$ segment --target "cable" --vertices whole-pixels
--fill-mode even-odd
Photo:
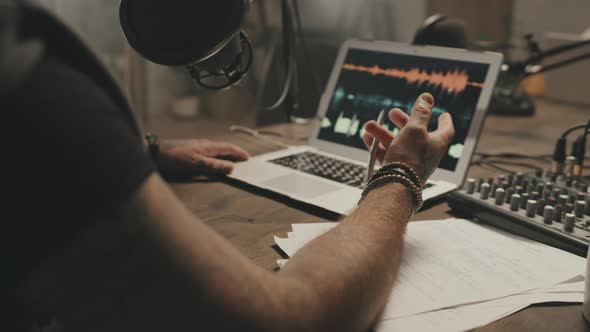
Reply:
[[[567,138],[567,136],[573,132],[573,131],[581,129],[586,128],[588,124],[587,123],[583,123],[583,124],[576,125],[567,129],[561,136],[561,138]],[[587,130],[588,132],[588,129]]]
[[[555,146],[553,155],[552,160],[552,172],[557,175],[562,174],[564,170],[564,166],[567,156],[567,151],[566,153],[567,145],[567,136],[573,132],[577,130],[586,128],[588,124],[584,123],[571,127],[564,131],[557,141]],[[588,129],[586,129],[587,133]]]
[[[472,165],[483,166],[489,166],[499,170],[503,172],[512,173],[516,173],[515,171],[499,166],[500,165],[504,165],[511,166],[528,168],[536,171],[543,170],[543,168],[538,166],[527,163],[511,162],[503,160],[491,160],[481,159],[472,162]]]
[[[581,178],[583,173],[585,157],[586,157],[587,137],[589,133],[588,132],[590,129],[590,122],[589,120],[584,129],[584,132],[576,140],[574,144],[573,149],[572,155],[576,158],[576,162],[574,166],[574,170],[573,174],[575,178]]]
[[[266,142],[273,145],[283,148],[290,148],[291,146],[287,144],[282,143],[264,136],[258,131],[247,127],[235,125],[231,125],[229,129],[231,133],[240,133],[245,134]]]
[[[273,111],[280,107],[285,101],[290,91],[290,89],[293,77],[293,64],[289,62],[289,68],[287,71],[287,75],[283,89],[282,93],[281,94],[277,100],[273,105],[264,107],[265,112],[266,111]]]
[[[282,91],[278,99],[270,106],[263,107],[265,111],[274,111],[282,105],[288,97],[291,87],[295,70],[294,65],[292,38],[295,34],[292,20],[290,18],[293,14],[290,7],[289,0],[282,0],[283,40],[283,50],[285,58],[285,68],[286,74],[285,83]],[[291,114],[287,114],[287,118],[289,119]]]
[[[481,152],[479,153],[475,153],[475,157],[476,156],[486,159],[484,158],[494,158],[517,159],[530,159],[548,162],[550,157],[552,156],[548,154],[538,155],[528,155],[516,153],[509,153],[511,152],[503,153],[492,153],[494,154]]]
[[[291,0],[290,2],[297,26],[297,32],[302,45],[303,46],[304,56],[308,65],[311,70],[315,85],[319,96],[321,96],[323,92],[321,81],[318,72],[315,70],[313,61],[312,60],[311,53],[306,40],[303,27],[299,6],[299,0]]]

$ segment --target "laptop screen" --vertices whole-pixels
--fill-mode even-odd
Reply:
[[[435,97],[435,104],[432,119],[429,125],[429,131],[436,130],[438,118],[442,113],[449,112],[452,116],[456,133],[447,153],[442,159],[439,167],[451,171],[455,171],[463,150],[489,68],[489,64],[423,57],[423,56],[395,54],[377,51],[350,49],[340,73],[330,104],[322,123],[318,138],[323,140],[356,148],[366,149],[362,139],[365,122],[377,119],[379,112],[383,109],[399,108],[409,114],[415,101],[422,92],[429,92]],[[400,131],[388,118],[384,126],[396,134]]]

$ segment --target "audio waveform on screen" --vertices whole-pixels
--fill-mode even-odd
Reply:
[[[351,64],[344,64],[343,68],[344,70],[361,72],[370,74],[375,76],[380,75],[406,80],[408,83],[420,85],[426,84],[430,86],[439,87],[447,93],[457,95],[465,91],[469,86],[477,88],[483,88],[484,84],[479,82],[471,82],[469,76],[465,70],[455,69],[445,72],[432,71],[431,73],[425,70],[418,68],[414,68],[407,70],[392,68],[382,68],[378,66],[366,66]]]
[[[376,115],[381,109],[401,108],[406,114],[410,115],[414,105],[414,101],[397,100],[390,97],[378,94],[363,94],[347,92],[343,87],[338,87],[335,91],[331,104],[331,108],[337,112],[338,117],[324,118],[322,124],[322,129],[330,132],[348,137],[352,137],[356,136],[361,137],[364,133],[364,126],[367,121],[376,119]],[[434,106],[430,123],[431,128],[436,128],[439,116],[448,112],[452,114],[454,123],[456,128],[468,128],[472,118],[472,112],[463,111],[457,112],[451,112],[443,107]],[[399,128],[392,126],[390,127],[386,122],[385,127],[395,135],[399,132]],[[367,112],[372,115],[367,117]]]
[[[349,106],[359,110],[364,109],[374,110],[377,112],[383,109],[400,108],[409,115],[414,105],[414,101],[403,101],[395,100],[392,98],[378,94],[360,94],[348,93],[343,87],[338,87],[335,91],[332,102],[332,106],[336,108],[340,107],[344,103],[348,104]],[[433,110],[433,114],[435,118],[440,114],[448,112],[445,108],[434,106]]]

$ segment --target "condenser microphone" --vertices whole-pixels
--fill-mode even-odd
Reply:
[[[253,55],[251,45],[247,37],[240,27],[248,4],[247,0],[120,0],[120,21],[123,32],[131,47],[149,61],[166,66],[184,66],[196,82],[203,87],[211,89],[221,89],[228,88],[238,83],[245,76],[252,64]]]

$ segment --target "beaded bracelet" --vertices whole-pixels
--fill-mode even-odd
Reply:
[[[419,188],[423,188],[423,184],[422,181],[413,168],[406,164],[401,162],[392,162],[390,163],[385,165],[379,170],[382,171],[386,171],[394,169],[400,169],[407,173],[408,178],[414,182]]]
[[[384,176],[389,175],[397,174],[405,177],[412,181],[417,187],[421,189],[420,183],[415,180],[409,173],[404,170],[400,168],[396,168],[394,169],[385,169],[387,170],[382,169],[378,170],[371,178],[369,182],[372,181],[376,180]]]
[[[382,176],[374,180],[371,180],[367,186],[364,190],[361,196],[359,203],[367,196],[369,192],[378,187],[388,183],[399,183],[405,186],[412,194],[414,203],[413,210],[415,213],[422,207],[423,203],[422,192],[414,183],[414,182],[407,177],[397,174],[391,174]]]

